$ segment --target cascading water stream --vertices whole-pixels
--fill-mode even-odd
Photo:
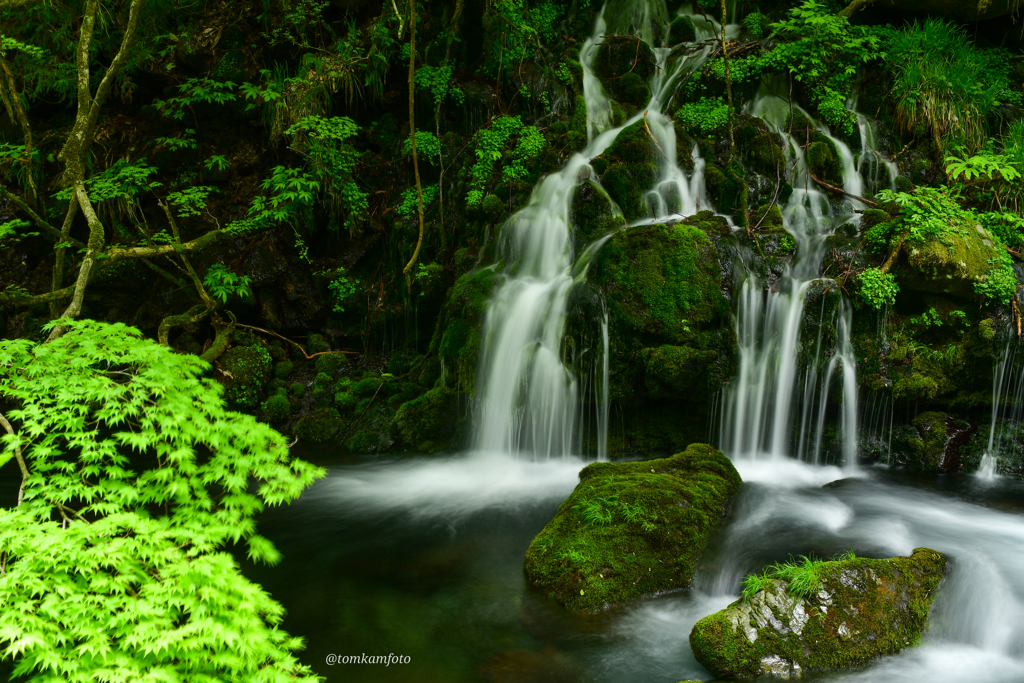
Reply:
[[[572,288],[584,279],[591,259],[605,237],[590,245],[577,257],[571,237],[570,206],[580,177],[594,177],[589,161],[603,152],[622,129],[643,119],[662,154],[659,180],[650,193],[654,221],[668,214],[692,215],[698,210],[703,194],[703,161],[694,149],[694,173],[688,178],[675,161],[676,140],[671,120],[660,111],[673,83],[684,70],[707,57],[709,46],[667,69],[671,48],[652,48],[658,63],[650,82],[652,98],[644,111],[636,114],[619,127],[611,127],[611,103],[591,69],[601,36],[607,31],[632,31],[651,45],[663,43],[668,23],[664,0],[647,0],[631,5],[609,30],[603,8],[595,23],[594,35],[581,48],[589,141],[585,149],[573,155],[561,170],[543,179],[534,190],[527,206],[512,216],[502,228],[497,254],[505,269],[485,315],[475,423],[475,448],[485,452],[503,452],[540,460],[581,451],[579,402],[581,381],[565,363],[564,338],[568,301]],[[596,419],[598,459],[606,456],[608,404],[607,377],[607,319],[602,334],[601,384],[594,392],[601,402]]]
[[[1021,418],[1021,398],[1024,391],[1024,368],[1020,368],[1014,373],[1019,341],[1012,333],[1008,333],[1007,338],[996,360],[993,371],[992,412],[987,445],[977,474],[980,479],[992,480],[997,477],[998,458],[1002,447],[1002,439],[1003,431],[997,427],[1001,418],[1004,423],[1004,430],[1006,422],[1018,422]],[[1010,396],[1014,399],[1006,406]]]
[[[857,218],[865,185],[862,168],[874,169],[862,161],[869,156],[880,158],[869,121],[861,116],[863,149],[860,164],[845,142],[831,135],[825,126],[817,126],[817,132],[829,140],[839,155],[843,176],[843,191],[850,197],[834,209],[812,181],[803,146],[787,131],[791,111],[798,111],[810,120],[808,114],[778,95],[786,90],[777,79],[766,82],[745,112],[764,120],[781,138],[787,180],[794,189],[782,211],[784,226],[797,243],[796,255],[777,282],[767,291],[758,277],[749,273],[741,285],[735,322],[739,349],[739,372],[724,392],[720,442],[730,456],[748,459],[780,458],[792,455],[820,463],[832,377],[841,367],[843,387],[840,421],[842,458],[849,466],[855,463],[857,448],[857,391],[854,352],[850,341],[851,313],[848,303],[840,298],[833,315],[825,316],[825,295],[836,285],[818,277],[828,237],[838,225]],[[806,300],[814,288],[823,301],[816,342],[801,337]],[[822,354],[822,328],[827,324],[835,327],[834,353],[824,368],[824,378],[819,377]]]

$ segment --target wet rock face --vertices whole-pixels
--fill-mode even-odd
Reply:
[[[788,581],[772,580],[765,589],[697,622],[689,637],[695,657],[717,677],[748,676],[772,676],[785,679],[796,678],[809,671],[854,666],[918,643],[926,626],[934,595],[948,564],[945,556],[928,548],[916,548],[911,556],[877,560],[859,558],[823,563],[817,588],[801,597],[791,593]]]
[[[698,559],[713,529],[724,516],[741,480],[731,462],[721,452],[702,444],[693,444],[685,451],[669,458],[627,463],[595,463],[581,470],[579,485],[561,505],[555,517],[534,539],[526,554],[525,569],[529,583],[571,611],[593,611],[643,596],[690,586]]]

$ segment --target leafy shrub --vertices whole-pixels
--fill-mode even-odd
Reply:
[[[84,320],[67,322],[68,332],[56,341],[36,347],[30,340],[0,341],[0,389],[14,433],[3,435],[0,462],[23,457],[29,473],[20,505],[0,509],[0,552],[5,560],[0,582],[1,643],[8,656],[17,656],[16,675],[37,680],[138,680],[141,672],[158,672],[170,680],[319,680],[292,655],[303,644],[280,629],[284,609],[242,573],[227,546],[243,542],[251,559],[274,564],[281,557],[270,541],[256,534],[256,517],[266,506],[292,501],[324,471],[291,457],[283,437],[265,424],[226,409],[218,383],[201,377],[210,366],[191,355],[174,353],[125,326]]]
[[[877,268],[868,268],[859,274],[860,289],[859,293],[862,299],[873,308],[880,309],[884,306],[893,305],[899,291],[899,287],[892,273],[883,273]]]
[[[683,125],[694,132],[698,131],[706,135],[720,128],[727,126],[729,122],[729,106],[720,98],[710,98],[702,97],[699,101],[686,103],[677,111],[676,119]]]
[[[225,304],[230,296],[235,295],[246,298],[252,295],[250,288],[251,280],[248,276],[235,274],[222,264],[213,264],[208,268],[202,283],[213,297],[218,299]]]

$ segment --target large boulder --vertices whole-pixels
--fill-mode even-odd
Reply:
[[[967,444],[970,438],[978,427],[941,412],[929,411],[917,415],[910,426],[897,429],[893,436],[893,454],[896,461],[912,469],[929,472],[954,472],[959,470],[961,462],[961,447]]]
[[[645,196],[659,176],[654,154],[658,153],[653,139],[642,121],[638,121],[621,130],[612,143],[601,155],[592,160],[591,164],[600,177],[603,188],[620,209],[626,221],[634,221],[651,215]]]
[[[525,569],[530,584],[542,590],[567,609],[575,611],[592,611],[642,596],[688,587],[693,579],[697,561],[713,529],[724,516],[742,480],[729,460],[720,452],[705,444],[693,444],[683,452],[664,459],[625,463],[593,463],[582,470],[577,488],[561,505],[554,519],[533,540],[526,554]]]
[[[706,437],[713,396],[733,373],[736,346],[728,299],[722,293],[723,280],[718,246],[719,231],[729,227],[707,211],[678,224],[636,227],[618,231],[606,242],[592,267],[590,285],[598,289],[607,305],[610,350],[609,397],[625,428],[612,434],[609,452],[672,453]]]
[[[947,559],[933,549],[916,548],[911,556],[880,559],[855,558],[812,564],[810,582],[806,572],[800,576],[801,581],[765,578],[761,590],[696,623],[689,637],[694,656],[717,677],[774,675],[784,678],[797,677],[809,671],[854,666],[918,643],[926,626],[936,590],[947,568]],[[807,586],[804,595],[796,594],[794,586]]]
[[[940,239],[932,239],[918,243],[908,242],[902,258],[902,267],[895,271],[901,288],[926,293],[941,294],[961,298],[975,298],[975,284],[982,282],[999,266],[999,253],[994,240],[980,224],[961,223],[946,231]]]

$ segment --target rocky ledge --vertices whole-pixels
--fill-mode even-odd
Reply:
[[[854,558],[815,564],[810,589],[801,596],[793,590],[795,583],[765,575],[762,589],[697,622],[690,635],[690,645],[697,659],[717,677],[750,677],[767,675],[794,679],[809,671],[839,668],[863,663],[881,655],[892,654],[918,643],[926,626],[936,590],[947,568],[947,558],[932,549],[916,548],[910,556],[885,559]]]

